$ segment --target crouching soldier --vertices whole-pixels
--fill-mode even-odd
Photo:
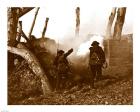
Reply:
[[[57,73],[56,86],[56,90],[62,90],[62,87],[63,89],[65,85],[66,87],[66,82],[69,76],[68,77],[70,70],[70,68],[69,63],[67,59],[67,55],[68,57],[73,51],[72,47],[71,49],[66,52],[66,54],[63,50],[59,50],[57,53],[57,55],[54,61],[54,65],[56,66]]]
[[[93,41],[90,48],[89,47],[90,52],[89,61],[89,66],[91,70],[92,74],[91,75],[91,87],[94,88],[94,82],[95,78],[98,80],[102,78],[102,67],[105,62],[105,54],[103,50],[99,45],[99,42],[95,41]]]

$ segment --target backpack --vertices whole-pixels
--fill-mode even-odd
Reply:
[[[69,70],[68,62],[66,58],[63,57],[65,56],[61,56],[60,58],[59,56],[58,63],[58,72],[61,74],[67,74],[67,73]]]
[[[99,58],[96,52],[93,52],[90,57],[89,64],[91,65],[95,65],[100,64]]]

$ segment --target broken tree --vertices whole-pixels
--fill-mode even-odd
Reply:
[[[39,59],[37,59],[35,53],[29,50],[30,46],[33,49],[29,39],[22,30],[22,24],[23,23],[19,22],[19,32],[18,32],[20,35],[19,34],[18,39],[20,42],[20,36],[22,36],[26,39],[29,46],[29,48],[25,47],[24,44],[22,44],[15,39],[17,38],[17,28],[18,18],[22,16],[21,14],[19,17],[19,15],[21,8],[9,8],[8,11],[8,50],[11,55],[8,55],[8,69],[10,64],[11,66],[9,67],[13,67],[14,65],[14,54],[18,55],[22,57],[28,62],[29,66],[36,75],[41,79],[43,94],[45,95],[51,92],[51,87],[46,74],[45,73],[41,65],[40,64]],[[29,8],[29,10],[23,11],[25,15],[25,12],[27,12],[33,8]],[[12,56],[12,61],[10,60],[11,58]]]
[[[116,13],[116,8],[112,8],[111,14],[110,14],[108,23],[106,33],[106,38],[110,38],[112,35],[111,34],[111,30],[112,26]]]
[[[114,29],[113,39],[117,39],[120,40],[121,38],[122,30],[125,19],[126,9],[126,7],[121,7],[123,8],[118,8],[117,14],[117,18]]]
[[[80,7],[77,7],[76,10],[76,26],[75,35],[76,37],[79,36],[80,24]]]
[[[17,32],[16,34],[17,30],[17,26],[18,20],[19,9],[17,8],[8,8],[8,16],[7,14],[8,18],[8,45],[11,46],[16,46],[16,38]],[[8,52],[8,70],[12,69],[10,70],[12,70],[14,66],[14,54]]]
[[[17,29],[18,19],[26,13],[33,9],[33,7],[29,8],[25,8],[13,7],[9,7],[7,12],[8,16],[7,14],[8,18],[8,45],[10,46],[14,46],[12,47],[16,46],[17,42],[16,40],[17,34]],[[12,70],[14,66],[14,54],[12,54],[8,52],[8,70],[10,69]]]
[[[130,53],[129,45],[130,45],[127,40],[123,40],[121,39],[122,35],[122,30],[125,19],[126,9],[126,7],[119,7],[121,8],[117,8],[117,16],[115,23],[114,29],[113,36],[109,36],[108,35],[110,35],[111,29],[109,28],[108,32],[105,33],[107,34],[108,38],[104,41],[104,47],[106,55],[107,61],[109,66],[117,66],[119,65],[120,67],[120,61],[122,66],[123,64],[123,62],[128,63],[128,59],[131,54]],[[114,12],[114,16],[113,14],[111,14],[113,19],[115,15],[115,13],[116,11],[112,11]],[[109,19],[109,21],[108,23],[114,22]],[[112,37],[114,38],[109,38]],[[125,52],[125,56],[124,54]]]
[[[20,55],[22,57],[28,62],[29,66],[32,70],[41,80],[43,92],[44,95],[46,95],[51,92],[51,87],[45,73],[40,64],[38,60],[34,54],[26,48],[23,44],[19,43],[17,47],[16,49],[16,47],[12,47],[8,46],[8,51],[15,54]]]
[[[113,22],[116,14],[116,9],[118,8],[114,7],[113,7],[110,15],[109,18],[107,26],[106,35],[105,39],[108,39],[107,41],[107,45],[108,45],[105,49],[107,49],[106,52],[107,50],[106,56],[109,57],[110,57],[110,53],[109,44],[109,39],[111,39],[112,36],[111,31]],[[109,64],[109,60],[107,57],[107,61]]]

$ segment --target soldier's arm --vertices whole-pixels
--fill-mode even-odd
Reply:
[[[104,64],[105,61],[105,54],[102,48],[100,46],[100,49],[101,59]]]
[[[71,49],[67,51],[64,55],[64,57],[66,57],[72,53],[73,52],[73,48],[71,48]]]
[[[91,54],[93,53],[93,47],[91,47],[89,48],[90,52],[90,56],[91,58]]]

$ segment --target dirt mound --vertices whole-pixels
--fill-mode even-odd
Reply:
[[[8,75],[8,103],[10,104],[11,102],[16,103],[16,101],[16,100],[20,100],[26,98],[30,96],[35,96],[41,94],[42,94],[41,83],[40,79],[33,73],[31,69],[30,70],[28,64],[25,60],[21,62],[20,65],[16,65],[15,69],[10,73]],[[14,100],[15,102],[13,102],[13,98]]]

